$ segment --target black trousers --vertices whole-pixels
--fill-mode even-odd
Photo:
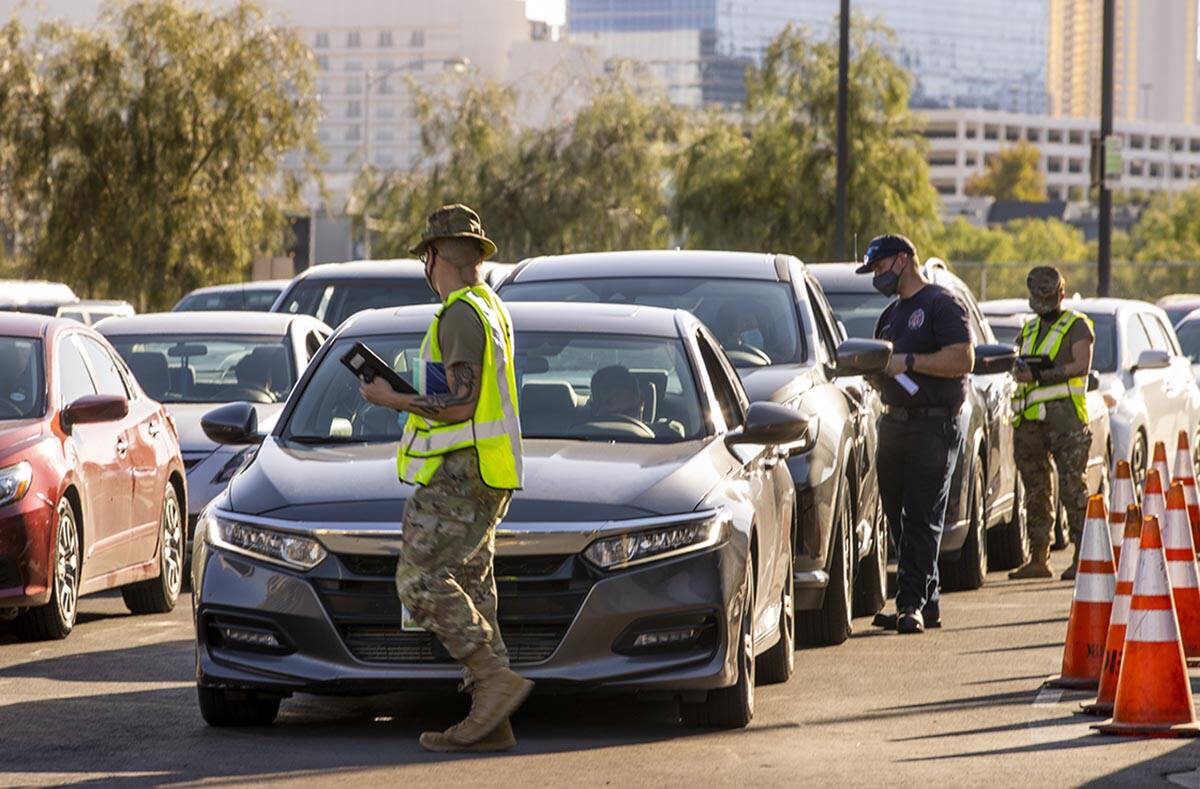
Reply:
[[[963,437],[956,416],[915,416],[905,420],[886,413],[880,420],[877,459],[877,471],[882,505],[898,550],[898,588],[896,602],[898,611],[925,610],[930,613],[939,612],[938,556],[951,483]]]

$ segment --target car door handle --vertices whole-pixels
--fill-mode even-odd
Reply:
[[[160,423],[156,421],[151,421],[147,426],[147,432],[150,437],[153,438],[157,436],[161,430],[161,427]]]
[[[768,452],[762,463],[762,467],[769,470],[778,465],[780,461],[786,457],[786,451],[782,449],[777,448]]]
[[[116,448],[118,455],[123,456],[127,453],[128,449],[128,442],[123,438],[118,439],[116,444]]]

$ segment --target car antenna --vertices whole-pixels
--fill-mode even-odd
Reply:
[[[854,254],[853,261],[858,262],[858,235],[856,231],[854,234],[854,243],[853,241],[854,249]]]

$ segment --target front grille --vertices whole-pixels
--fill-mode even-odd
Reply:
[[[532,556],[499,556],[494,559],[494,573],[499,578],[519,578],[529,576],[545,576],[554,574],[568,559],[570,555],[534,555]],[[356,575],[372,577],[394,577],[398,558],[394,555],[350,554],[338,554],[338,558],[346,568]]]
[[[0,589],[6,589],[18,587],[22,587],[23,583],[19,568],[14,560],[4,557],[0,557]]]
[[[405,632],[400,629],[401,607],[393,583],[396,557],[370,555],[338,554],[340,562],[360,579],[316,579],[313,584],[351,654],[362,661],[382,663],[450,663],[451,657],[433,634],[422,632]],[[496,569],[499,604],[498,613],[502,635],[514,664],[536,663],[548,659],[561,641],[595,580],[594,572],[575,555],[497,558]]]

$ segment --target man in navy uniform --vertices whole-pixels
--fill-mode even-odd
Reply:
[[[953,293],[929,281],[923,274],[914,244],[901,234],[885,234],[872,240],[857,274],[872,273],[874,287],[885,296],[898,297],[885,308],[876,326],[876,336],[893,343],[893,355],[885,374],[871,377],[871,384],[878,389],[886,409],[878,425],[877,473],[883,509],[898,548],[898,586],[895,615],[877,614],[874,624],[904,633],[917,633],[940,625],[938,557],[949,491],[963,437],[959,417],[974,359],[966,309]]]

